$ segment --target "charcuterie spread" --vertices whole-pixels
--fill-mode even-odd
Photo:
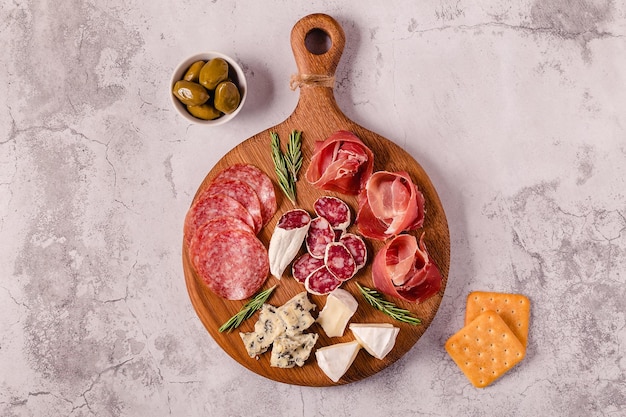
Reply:
[[[186,283],[193,306],[214,340],[237,362],[259,375],[284,383],[313,386],[325,386],[355,382],[379,372],[403,356],[419,340],[436,315],[445,287],[449,263],[449,235],[446,218],[435,188],[421,166],[401,147],[351,121],[339,110],[333,97],[332,80],[346,40],[338,23],[326,15],[317,14],[304,17],[292,30],[292,46],[299,74],[300,102],[288,119],[245,140],[226,153],[207,174],[194,197],[184,221],[183,260]],[[321,29],[331,37],[329,52],[316,56],[306,50],[304,39],[312,29]],[[329,80],[322,85],[307,83],[307,73]]]
[[[235,164],[219,172],[192,205],[185,220],[185,241],[189,241],[189,255],[196,271],[210,291],[227,300],[249,299],[262,287],[270,274],[279,280],[292,279],[304,290],[279,307],[263,302],[245,313],[247,318],[253,315],[256,308],[260,309],[253,331],[238,333],[249,357],[258,358],[271,348],[270,366],[278,368],[303,367],[320,338],[317,332],[304,333],[316,323],[327,338],[341,338],[360,305],[350,292],[339,287],[367,266],[369,255],[365,239],[385,240],[385,244],[374,256],[371,268],[371,278],[375,288],[388,296],[410,302],[423,302],[439,291],[442,279],[438,269],[428,255],[423,240],[406,233],[424,226],[425,199],[407,172],[373,171],[374,155],[356,135],[346,131],[339,131],[316,145],[306,180],[321,190],[341,190],[344,194],[357,195],[356,233],[348,231],[353,226],[351,207],[338,196],[322,195],[315,199],[311,207],[289,209],[283,212],[274,226],[267,250],[256,236],[270,221],[277,209],[277,201],[270,177],[251,164]],[[328,344],[316,349],[316,365],[332,382],[337,382],[351,366],[361,348],[380,361],[393,349],[400,329],[388,323],[350,323],[353,341]],[[307,294],[326,297],[317,319],[312,315],[317,306],[308,299]],[[385,300],[386,311],[408,312]],[[272,146],[275,158],[280,145],[274,134]],[[295,189],[290,189],[287,195],[294,203]],[[419,318],[410,318],[406,323],[420,324]],[[391,312],[391,317],[404,322]]]

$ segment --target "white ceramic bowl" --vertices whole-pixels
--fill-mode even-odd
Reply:
[[[209,51],[210,52],[199,53],[191,56],[182,61],[175,69],[172,75],[169,86],[169,94],[172,104],[177,112],[184,118],[190,122],[203,125],[214,126],[221,125],[233,119],[242,109],[247,97],[247,83],[245,75],[239,64],[232,58],[219,52]],[[182,79],[188,68],[195,62],[201,60],[207,61],[214,58],[222,58],[230,65],[229,75],[238,87],[240,92],[241,98],[238,108],[230,114],[225,114],[218,118],[213,120],[205,120],[194,117],[187,111],[186,106],[177,99],[172,92],[175,83]]]

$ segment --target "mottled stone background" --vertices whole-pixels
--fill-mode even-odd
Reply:
[[[347,416],[352,415],[521,416],[626,416],[626,181],[626,5],[618,0],[432,1],[239,1],[13,0],[0,3],[0,304],[0,416]],[[299,96],[288,88],[289,76],[296,71],[288,39],[292,25],[311,11],[330,13],[344,26],[348,41],[337,75],[336,95],[340,106],[350,118],[403,146],[423,165],[439,191],[449,222],[452,241],[450,278],[439,313],[421,341],[397,363],[367,380],[341,387],[319,389],[275,383],[251,373],[231,359],[213,342],[193,311],[184,285],[180,250],[183,217],[197,187],[213,164],[240,141],[288,117]],[[488,389],[475,390],[443,350],[443,343],[462,326],[465,296],[474,289],[525,293],[533,302],[527,359]],[[235,57],[243,65],[250,87],[249,101],[234,123],[211,129],[188,124],[173,112],[168,93],[170,72],[181,59],[203,50],[217,50]]]

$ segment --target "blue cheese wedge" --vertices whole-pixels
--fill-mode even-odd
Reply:
[[[361,346],[357,340],[349,342],[341,343],[331,345],[317,349],[315,353],[318,365],[327,376],[334,382],[338,382],[351,366],[355,359],[361,347]]]
[[[245,333],[239,333],[249,357],[254,358],[265,352],[272,346],[272,353],[270,361],[271,366],[283,368],[289,368],[295,366],[303,366],[310,354],[318,338],[318,334],[314,333],[303,334],[303,331],[309,328],[315,321],[310,312],[317,306],[309,301],[306,291],[303,291],[292,298],[282,306],[278,308],[268,304],[263,304],[253,332]]]
[[[316,308],[315,304],[311,303],[308,298],[306,292],[301,292],[288,301],[278,309],[277,313],[284,323],[286,327],[285,332],[288,336],[293,336],[301,333],[312,325],[315,321],[310,312]]]
[[[271,353],[270,364],[272,367],[287,368],[291,368],[297,365],[300,367],[304,365],[318,339],[319,335],[315,333],[308,333],[291,336],[284,335],[277,338],[274,342]]]
[[[400,329],[388,323],[374,323],[370,324],[352,323],[349,327],[355,338],[368,353],[378,359],[383,359],[393,348]]]
[[[285,332],[286,325],[277,313],[278,309],[268,304],[263,304],[259,317],[255,324],[255,328],[254,332],[246,333],[239,333],[249,356],[254,358],[268,350],[276,338]]]
[[[332,337],[338,337],[343,336],[346,325],[358,308],[358,303],[352,295],[348,291],[338,288],[329,293],[324,307],[318,317],[317,322],[320,324],[327,336]]]

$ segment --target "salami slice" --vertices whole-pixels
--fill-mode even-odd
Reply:
[[[292,274],[295,279],[299,282],[304,284],[307,277],[317,270],[324,266],[324,260],[312,257],[309,253],[305,253],[295,260],[292,266]]]
[[[351,215],[349,207],[344,201],[338,198],[330,196],[324,196],[317,199],[314,203],[314,210],[318,216],[323,217],[328,221],[333,229],[345,230],[351,224]]]
[[[194,234],[189,245],[189,251],[193,252],[197,250],[195,247],[201,242],[211,238],[218,233],[229,230],[239,230],[254,233],[254,230],[247,224],[243,221],[234,217],[228,216],[219,216],[208,221],[199,227]]]
[[[185,221],[184,228],[184,234],[186,242],[190,242],[196,230],[204,223],[214,218],[226,215],[240,219],[250,226],[254,231],[254,222],[250,214],[241,203],[232,198],[222,194],[217,194],[211,195],[205,190],[188,211]]]
[[[339,280],[343,282],[353,277],[357,270],[357,267],[354,259],[347,247],[342,243],[338,242],[334,242],[327,245],[325,250],[324,263],[327,269]]]
[[[335,277],[325,266],[315,271],[306,278],[305,285],[306,290],[310,293],[318,295],[324,295],[329,293],[340,286],[342,282]]]
[[[354,259],[357,267],[357,269],[361,269],[366,264],[367,260],[367,247],[364,241],[360,236],[350,233],[344,233],[338,241],[342,243],[347,247]]]
[[[253,220],[255,232],[257,233],[261,230],[263,223],[260,201],[256,193],[251,186],[244,182],[237,180],[221,180],[212,182],[207,191],[210,194],[222,194],[234,199],[244,206],[250,214]]]
[[[301,229],[299,228],[306,227],[311,222],[311,218],[309,214],[305,210],[301,209],[293,209],[284,213],[280,218],[276,227],[286,230]]]
[[[217,295],[229,300],[240,300],[248,298],[258,291],[267,279],[269,271],[269,263],[266,249],[262,243],[254,234],[239,230],[226,230],[218,233],[194,246],[190,255],[196,271],[208,288]]]
[[[251,186],[256,193],[261,204],[261,210],[263,225],[266,225],[277,211],[277,201],[273,185],[271,179],[256,166],[249,164],[235,164],[225,169],[218,174],[214,181],[229,180],[238,180],[246,183]]]
[[[323,259],[326,247],[329,243],[334,242],[335,234],[329,222],[323,217],[317,217],[312,220],[305,240],[307,249],[308,252],[315,258]]]

